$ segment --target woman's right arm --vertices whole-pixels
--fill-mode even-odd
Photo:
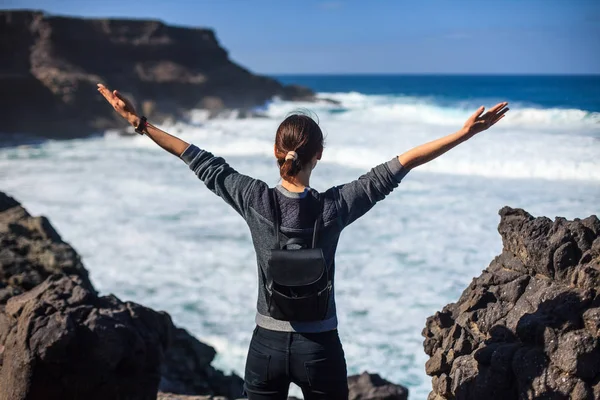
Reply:
[[[117,90],[111,91],[102,84],[98,84],[98,90],[111,105],[120,116],[127,120],[129,124],[135,127],[139,126],[140,118],[136,113],[134,108],[130,101],[119,93]],[[142,132],[162,148],[175,156],[180,157],[189,145],[188,143],[148,123]]]
[[[385,163],[378,166],[354,181],[334,188],[334,193],[342,227],[349,225],[368,211],[379,201],[385,198],[393,189],[397,187],[403,177],[412,169],[430,161],[477,134],[487,129],[502,119],[508,110],[507,102],[498,104],[483,115],[484,107],[480,107],[465,123],[462,129],[454,133],[428,143],[416,147]]]
[[[165,150],[183,160],[196,175],[204,182],[208,189],[219,196],[235,210],[245,218],[249,198],[253,188],[256,184],[261,182],[248,176],[239,173],[226,162],[223,158],[215,156],[209,152],[190,144],[148,123],[142,132]],[[98,84],[98,90],[113,107],[115,111],[135,127],[139,126],[140,121],[131,102],[117,91],[111,91],[102,84]]]

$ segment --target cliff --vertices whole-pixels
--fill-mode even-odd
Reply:
[[[570,221],[559,217],[553,221],[544,217],[535,218],[523,210],[506,207],[500,210],[501,220],[498,229],[503,241],[503,251],[464,291],[457,303],[449,304],[429,319],[423,332],[425,352],[431,357],[426,365],[426,372],[433,377],[429,400],[456,399],[510,400],[515,399],[572,399],[587,400],[600,399],[600,221],[596,216]]]
[[[273,79],[253,74],[230,60],[226,50],[220,46],[212,30],[169,26],[159,21],[143,20],[90,19],[50,16],[38,11],[0,11],[0,113],[2,134],[31,134],[55,138],[76,137],[111,128],[124,128],[123,122],[95,91],[95,83],[102,82],[136,99],[137,109],[156,121],[169,117],[179,117],[192,108],[204,108],[216,112],[226,109],[249,109],[263,104],[274,96],[292,100],[310,100],[315,95],[308,89],[296,86],[284,86]]]

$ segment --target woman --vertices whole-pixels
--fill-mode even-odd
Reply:
[[[282,122],[276,133],[274,151],[282,181],[274,190],[265,183],[238,173],[222,159],[183,141],[153,126],[137,115],[131,103],[119,93],[98,83],[98,89],[115,110],[142,134],[146,135],[164,149],[182,159],[212,191],[221,197],[248,222],[257,257],[259,286],[255,329],[251,341],[246,362],[244,387],[249,399],[286,399],[290,382],[294,382],[302,389],[305,399],[348,399],[347,372],[343,349],[338,334],[333,285],[335,252],[341,230],[363,215],[395,188],[408,171],[437,157],[476,134],[489,128],[505,116],[507,103],[498,104],[484,114],[484,106],[480,107],[457,132],[414,148],[376,167],[353,182],[332,188],[321,194],[309,186],[311,173],[323,154],[323,135],[317,123],[305,115],[291,115]],[[314,273],[314,277],[297,276],[298,271]],[[319,282],[325,283],[318,290],[314,288]]]

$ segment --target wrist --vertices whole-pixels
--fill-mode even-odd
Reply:
[[[135,132],[141,135],[144,135],[147,131],[147,127],[148,125],[147,120],[145,116],[140,116],[138,124],[134,127]]]
[[[461,128],[457,133],[459,140],[464,141],[468,140],[469,138],[473,136],[469,131],[469,129],[463,128]]]

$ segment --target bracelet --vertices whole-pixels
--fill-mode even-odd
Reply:
[[[141,135],[144,135],[144,130],[147,128],[148,124],[147,119],[145,116],[141,116],[140,121],[137,127],[135,127],[135,132]]]

